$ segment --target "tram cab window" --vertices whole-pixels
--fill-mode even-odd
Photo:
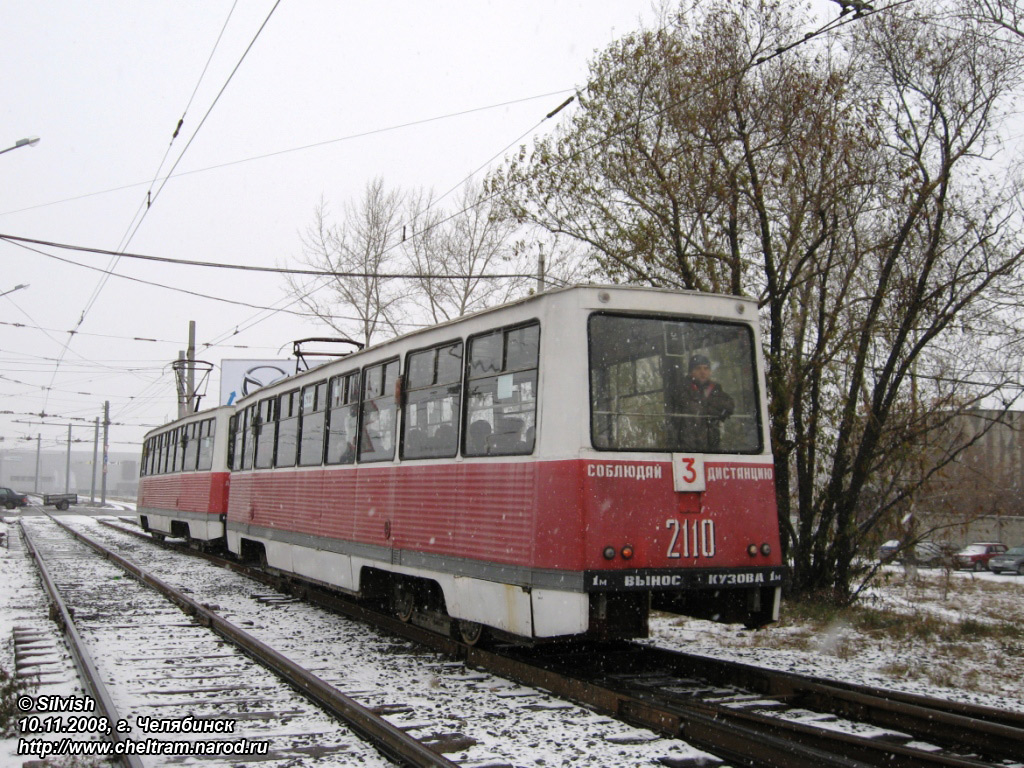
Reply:
[[[279,395],[277,402],[277,433],[276,456],[274,465],[278,467],[290,467],[295,465],[298,451],[299,415],[299,389]]]
[[[603,450],[727,453],[759,453],[763,448],[753,330],[745,324],[656,317],[642,317],[596,314],[590,317],[589,330],[591,413],[591,431],[593,447]]]
[[[399,368],[398,359],[366,368],[363,373],[363,394],[361,411],[358,449],[360,462],[391,460],[395,454],[396,413],[395,390]]]
[[[461,388],[463,345],[461,341],[410,354],[407,358],[401,456],[405,459],[454,457],[458,448],[458,428],[461,400]]]
[[[355,460],[359,407],[359,387],[360,375],[358,371],[333,377],[329,384],[329,394],[326,460],[326,464],[351,464]]]
[[[299,466],[313,466],[322,464],[324,449],[324,437],[326,418],[326,402],[327,382],[322,382],[303,387],[301,394],[301,410],[300,425],[301,435],[299,443]]]
[[[536,423],[536,393],[539,350],[539,324],[533,324],[500,330],[470,339],[467,372],[467,396],[463,455],[470,456],[528,454],[533,452]]]

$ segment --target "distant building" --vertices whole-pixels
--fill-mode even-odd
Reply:
[[[63,493],[67,483],[69,491],[89,499],[95,481],[95,498],[100,499],[102,484],[101,467],[96,468],[94,481],[93,452],[71,450],[69,469],[66,450],[43,450],[38,455],[38,478],[37,473],[37,451],[28,449],[0,450],[0,485],[12,488],[22,493]],[[139,453],[109,452],[108,459],[106,488],[107,498],[133,499],[137,497],[139,472]],[[102,463],[102,455],[97,460]]]
[[[1011,546],[1024,545],[1024,411],[977,410],[961,416],[952,425],[951,441],[955,444],[972,441],[956,460],[929,482],[915,505],[918,531],[937,530],[929,537],[959,545],[983,540],[1001,541]]]

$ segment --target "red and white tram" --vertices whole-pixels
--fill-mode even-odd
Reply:
[[[244,558],[358,595],[387,600],[400,617],[452,617],[467,640],[476,641],[483,627],[526,638],[644,636],[650,607],[757,626],[777,618],[782,572],[756,303],[741,298],[630,287],[575,287],[545,293],[398,338],[275,383],[241,400],[232,419],[229,462],[231,478],[225,531],[228,549]]]
[[[137,507],[142,528],[159,537],[168,536],[187,538],[193,541],[223,544],[229,482],[227,454],[229,420],[235,409],[228,407],[221,407],[187,416],[148,433],[144,439]]]

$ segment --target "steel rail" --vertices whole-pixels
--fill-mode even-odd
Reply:
[[[909,731],[915,735],[933,739],[939,744],[1012,760],[1024,755],[1024,714],[973,704],[955,702],[896,691],[881,692],[868,686],[805,676],[697,655],[658,650],[664,662],[680,670],[719,682],[741,685],[790,704],[870,723],[877,726]]]
[[[331,685],[217,614],[129,560],[111,551],[100,543],[55,518],[50,518],[72,535],[141,582],[155,589],[195,618],[247,653],[305,695],[343,721],[386,756],[400,764],[414,768],[457,768],[457,764],[450,761],[344,694]]]
[[[87,689],[111,725],[111,739],[118,743],[127,741],[128,737],[121,733],[114,726],[120,719],[117,709],[87,648],[74,623],[72,615],[56,586],[43,557],[34,544],[27,528],[20,523],[22,535],[27,547],[35,562],[44,586],[60,618],[60,625],[69,640],[69,646],[73,660]],[[143,763],[137,755],[124,754],[117,757],[120,763],[128,768],[143,768]]]
[[[653,691],[637,691],[624,680],[612,681],[595,675],[575,674],[560,663],[543,666],[531,662],[472,648],[467,650],[467,660],[486,669],[588,704],[614,716],[672,737],[680,738],[695,746],[744,765],[811,768],[815,766],[885,766],[889,768],[981,768],[991,763],[932,752],[738,709],[727,705],[683,697],[664,697]]]
[[[215,561],[284,591],[378,626],[494,674],[549,691],[615,717],[689,743],[739,765],[807,768],[882,765],[892,768],[977,768],[991,764],[823,729],[792,721],[700,701],[666,700],[649,691],[629,691],[627,685],[578,674],[553,661],[529,657],[529,648],[503,648],[499,652],[468,646],[425,629],[373,611],[310,583],[274,576],[182,545],[162,544]],[[947,748],[968,746],[982,754],[1019,757],[1024,732],[1013,724],[1024,719],[994,709],[905,694],[879,694],[866,687],[834,682],[652,647],[624,644],[602,648],[604,666],[620,671],[651,660],[708,681],[725,681],[793,706],[795,702],[812,709],[930,739]],[[147,534],[108,523],[114,529],[153,541]],[[587,654],[581,644],[579,654],[569,650],[568,657]]]

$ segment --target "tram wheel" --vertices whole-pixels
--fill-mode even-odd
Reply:
[[[393,598],[393,610],[398,619],[407,624],[411,619],[415,609],[415,597],[413,589],[408,584],[399,582],[395,587]]]
[[[483,624],[465,620],[458,620],[458,627],[459,634],[463,642],[470,646],[476,646],[483,636],[484,628]]]

